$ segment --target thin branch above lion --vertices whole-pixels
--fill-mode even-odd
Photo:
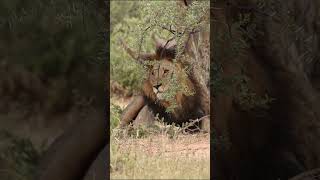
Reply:
[[[135,124],[152,124],[155,120],[154,116],[158,113],[160,117],[163,117],[165,122],[170,123],[180,124],[191,121],[189,119],[198,119],[207,115],[205,110],[201,106],[201,94],[196,81],[189,73],[185,72],[186,62],[182,63],[181,60],[172,61],[176,58],[176,43],[174,39],[166,40],[161,39],[153,34],[153,39],[155,42],[155,53],[138,53],[128,47],[122,39],[121,42],[126,52],[134,59],[141,63],[149,62],[147,66],[147,77],[143,84],[142,90],[141,94],[133,98],[132,102],[125,108],[121,117],[120,126],[125,126],[132,122]],[[174,106],[171,112],[167,112],[167,108]]]

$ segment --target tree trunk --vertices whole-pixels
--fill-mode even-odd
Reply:
[[[197,88],[200,94],[201,100],[201,106],[204,114],[209,116],[210,112],[210,92],[209,88],[210,78],[210,24],[209,20],[211,15],[208,13],[203,16],[201,21],[205,22],[203,27],[198,28],[200,29],[193,30],[197,33],[192,33],[188,35],[188,40],[186,44],[186,51],[187,58],[184,58],[186,62],[191,65],[191,73],[190,77],[192,77],[196,82]],[[187,9],[193,1],[191,0],[182,0],[177,3],[181,5],[181,13],[182,17],[184,12],[185,7]]]

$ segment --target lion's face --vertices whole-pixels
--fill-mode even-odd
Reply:
[[[158,61],[154,62],[154,63],[150,69],[149,74],[149,79],[148,77],[149,82],[152,86],[153,93],[155,94],[158,100],[164,100],[164,94],[172,85],[173,84],[169,81],[173,78],[173,74],[178,70],[178,66],[168,60],[160,60],[162,61]]]

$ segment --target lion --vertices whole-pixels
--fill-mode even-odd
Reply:
[[[204,110],[201,106],[200,99],[201,99],[198,86],[196,80],[188,73],[184,69],[189,65],[178,59],[174,62],[176,54],[176,44],[174,40],[168,41],[163,40],[154,35],[152,36],[156,43],[155,53],[146,53],[138,55],[132,50],[121,40],[123,46],[130,56],[142,63],[149,62],[146,67],[148,72],[146,80],[144,81],[141,94],[133,98],[132,102],[125,108],[121,116],[120,125],[122,127],[132,122],[134,124],[152,124],[155,120],[155,115],[158,114],[165,122],[180,125],[191,120],[202,118],[206,115]],[[168,100],[167,94],[174,89],[179,89],[174,91],[172,97],[173,101]],[[167,109],[174,106],[173,110],[168,113]],[[172,82],[174,78],[176,81]]]

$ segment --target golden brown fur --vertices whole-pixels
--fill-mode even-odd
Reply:
[[[144,81],[142,95],[135,97],[133,101],[127,106],[122,115],[121,120],[121,125],[125,125],[132,121],[134,121],[143,107],[149,106],[153,114],[158,114],[170,123],[174,122],[178,124],[185,122],[187,122],[192,119],[200,118],[205,115],[203,110],[201,108],[199,100],[201,98],[197,88],[196,81],[189,75],[185,72],[183,63],[179,62],[172,62],[175,56],[174,45],[169,48],[159,43],[156,47],[156,54],[147,54],[136,56],[132,50],[125,46],[125,48],[131,56],[140,58],[144,60],[148,60],[151,62],[148,66],[148,72],[147,79]],[[177,91],[174,92],[174,100],[166,98],[166,93],[176,87],[174,86],[180,86]],[[170,113],[166,112],[167,108],[172,106],[174,101],[175,105]],[[175,77],[177,81],[172,82],[173,77]]]

